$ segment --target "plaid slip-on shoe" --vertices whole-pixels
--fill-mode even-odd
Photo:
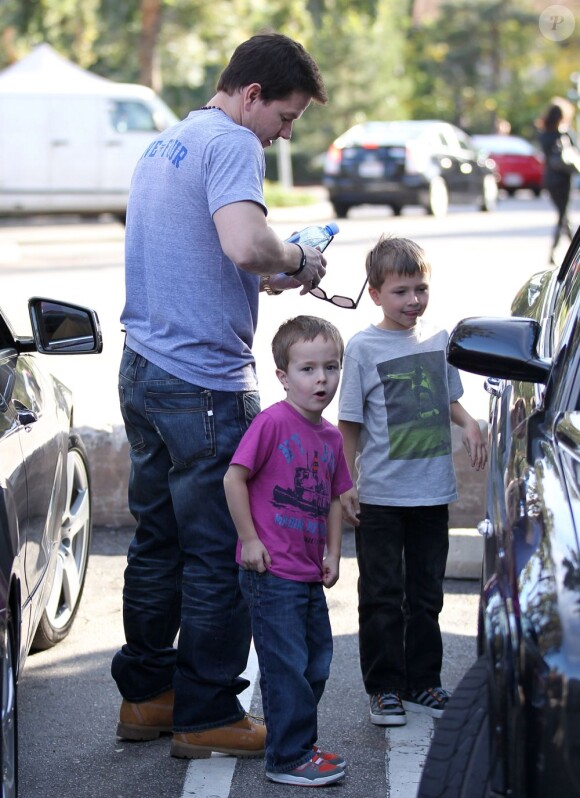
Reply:
[[[446,690],[439,686],[422,689],[424,690],[409,690],[405,695],[402,702],[404,707],[407,711],[426,714],[438,719],[442,716],[450,696]]]

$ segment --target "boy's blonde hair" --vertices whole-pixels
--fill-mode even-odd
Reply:
[[[342,363],[344,348],[344,342],[338,329],[330,322],[318,317],[302,315],[287,320],[279,328],[272,341],[272,351],[275,363],[277,368],[286,372],[288,368],[290,347],[296,343],[304,341],[312,341],[320,335],[326,340],[334,341],[338,347],[340,364]]]
[[[430,276],[431,272],[431,266],[426,257],[424,250],[417,244],[409,239],[386,235],[382,235],[377,243],[368,254],[366,260],[366,269],[370,287],[380,290],[381,287],[387,276],[394,274],[398,276],[413,276],[418,274]]]

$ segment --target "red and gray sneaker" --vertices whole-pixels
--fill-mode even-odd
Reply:
[[[267,778],[274,782],[292,785],[313,787],[326,785],[337,781],[345,777],[345,770],[330,764],[320,756],[313,754],[311,759],[302,765],[289,771],[283,772],[266,771]]]
[[[314,744],[313,749],[314,755],[319,757],[323,759],[328,763],[334,766],[342,769],[346,769],[346,762],[343,757],[337,754],[322,750],[319,746],[315,745]]]

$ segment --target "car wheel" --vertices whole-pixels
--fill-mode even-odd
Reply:
[[[13,640],[10,631],[10,627],[8,623],[4,628],[3,641],[2,694],[1,747],[2,789],[2,798],[16,798],[18,791],[18,748],[17,705],[16,660]],[[8,620],[11,615],[8,611]]]
[[[536,198],[539,198],[542,194],[542,189],[541,187],[537,187],[537,188],[532,189],[533,193]]]
[[[494,211],[497,205],[499,192],[496,180],[493,175],[489,174],[484,177],[482,187],[482,193],[481,210],[487,212]]]
[[[444,217],[447,213],[449,202],[449,196],[447,186],[444,179],[439,176],[435,176],[429,183],[428,195],[426,209],[428,214],[437,217]]]
[[[402,212],[402,206],[398,205],[390,205],[391,209],[394,216],[400,216]]]
[[[465,675],[452,695],[441,719],[437,721],[433,738],[423,771],[417,798],[484,798],[489,795],[490,770],[487,671],[487,659],[481,656]]]
[[[48,602],[35,635],[32,648],[36,650],[44,650],[55,645],[68,635],[79,606],[87,570],[92,528],[92,508],[88,460],[86,450],[82,441],[78,435],[71,433],[69,437],[67,468],[66,504],[63,516],[57,562]]]
[[[509,188],[505,190],[507,191],[506,192],[509,197],[514,197],[516,192],[514,188]]]
[[[335,214],[337,218],[346,218],[348,212],[351,206],[344,203],[338,202],[332,202]]]

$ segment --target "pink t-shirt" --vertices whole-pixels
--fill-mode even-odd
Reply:
[[[258,414],[243,437],[231,461],[232,464],[245,466],[250,472],[248,483],[251,513],[259,537],[268,550],[272,559],[270,571],[279,577],[308,582],[322,582],[322,564],[326,539],[327,519],[331,500],[351,488],[352,482],[343,451],[342,437],[338,429],[324,419],[318,425],[308,421],[286,401],[281,401]],[[241,545],[238,541],[236,560],[240,563]]]

